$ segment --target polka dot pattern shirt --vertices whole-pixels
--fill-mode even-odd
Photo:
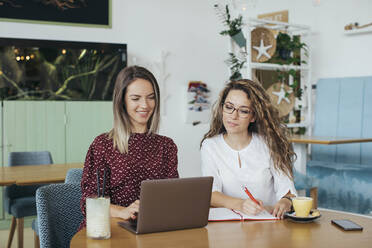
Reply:
[[[108,138],[107,134],[103,134],[97,137],[90,146],[86,156],[81,184],[82,193],[81,208],[85,217],[85,203],[87,197],[97,195],[97,170],[99,170],[100,191],[102,192],[104,170],[106,169],[106,177],[105,196],[109,196],[112,204],[127,207],[140,197],[140,185],[143,180],[174,178],[180,177],[177,170],[177,148],[173,140],[167,137],[155,134],[150,135],[146,134],[136,133],[130,136],[128,144],[128,153],[124,154],[113,148],[113,141]],[[81,226],[85,226],[85,218]]]

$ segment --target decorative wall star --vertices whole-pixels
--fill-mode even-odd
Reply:
[[[257,60],[263,55],[264,55],[268,58],[272,58],[271,57],[267,52],[267,50],[271,48],[272,46],[273,45],[264,46],[264,42],[263,39],[261,39],[259,48],[258,46],[254,46],[252,47],[258,51],[258,54],[256,58]]]
[[[277,96],[278,96],[278,100],[277,105],[279,105],[283,99],[289,103],[290,103],[290,99],[286,96],[286,93],[290,94],[294,91],[291,89],[287,91],[285,91],[284,84],[285,83],[282,83],[280,89],[281,90],[277,92],[273,92],[271,93]]]

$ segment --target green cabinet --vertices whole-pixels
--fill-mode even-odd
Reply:
[[[35,151],[48,150],[51,152],[54,163],[64,163],[66,159],[65,156],[65,129],[66,129],[64,120],[66,111],[65,102],[49,101],[4,101],[3,108],[3,119],[4,135],[3,139],[4,145],[4,164],[8,166],[8,154],[13,151]]]
[[[84,161],[89,146],[97,135],[109,131],[112,127],[113,123],[112,102],[66,102],[67,123],[66,128],[66,162],[68,163]]]
[[[8,153],[15,151],[36,151],[47,150],[51,152],[54,163],[61,163],[84,162],[87,150],[89,146],[97,135],[111,130],[113,122],[112,107],[112,102],[75,101],[3,101],[2,116],[3,129],[0,133],[3,144],[1,153],[2,165],[7,167],[8,163]],[[3,210],[2,197],[3,190],[0,191],[0,228],[9,228],[8,220],[5,220],[5,215]]]

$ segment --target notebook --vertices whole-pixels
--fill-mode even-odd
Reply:
[[[240,221],[249,220],[276,220],[279,219],[275,217],[265,210],[256,215],[247,215],[241,212],[225,208],[211,208],[209,214],[208,220],[211,221],[232,221],[236,220]]]
[[[125,221],[117,223],[122,227],[136,234],[140,234],[200,227],[206,226],[208,222],[208,216],[209,212],[213,177],[195,177],[193,178],[165,179],[157,180],[150,180],[142,181],[141,186],[139,211],[136,223]]]

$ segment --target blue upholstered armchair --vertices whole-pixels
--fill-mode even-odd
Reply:
[[[66,184],[53,184],[41,187],[37,190],[36,199],[38,222],[40,245],[41,248],[52,248],[57,247],[59,248],[70,247],[70,242],[73,236],[76,232],[83,218],[80,208],[81,190],[80,184],[64,183]]]
[[[66,174],[65,183],[79,184],[80,185],[82,177],[83,169],[81,168],[71,168],[73,169],[69,169]]]
[[[307,164],[307,175],[317,178],[319,182],[319,207],[341,210],[364,214],[372,214],[372,143],[351,143],[353,144],[323,145],[311,145],[311,159]],[[365,138],[372,138],[372,76],[368,77],[332,78],[320,79],[317,84],[314,129],[313,136]]]
[[[12,224],[11,224],[7,247],[10,247],[11,245],[16,227],[18,228],[18,247],[23,247],[23,229],[24,217],[36,215],[36,204],[35,195],[37,188],[42,185],[22,186],[13,185],[5,187],[4,198],[4,207],[5,211],[12,215]],[[50,152],[46,151],[41,151],[39,152],[11,152],[9,155],[9,166],[28,165],[34,165],[51,164],[53,163],[52,158]]]
[[[64,183],[67,184],[75,184],[80,185],[81,180],[83,172],[83,169],[81,168],[72,168],[67,171],[65,181]],[[40,247],[39,232],[38,224],[38,220],[37,219],[32,222],[32,228],[34,231],[34,239],[35,245],[34,243],[35,248],[36,248]]]

